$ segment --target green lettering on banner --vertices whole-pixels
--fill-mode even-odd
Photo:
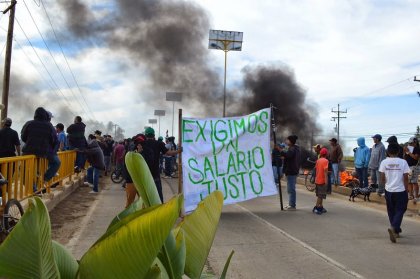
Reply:
[[[242,188],[243,188],[244,199],[246,199],[246,191],[245,182],[244,175],[247,173],[245,172],[241,172],[236,174],[241,177]]]
[[[264,152],[262,148],[258,146],[256,147],[252,150],[252,154],[254,166],[258,169],[262,169],[260,168],[264,167],[265,163]],[[261,163],[262,161],[261,165],[258,165],[256,161],[256,156],[255,152],[257,149],[260,153]]]
[[[235,162],[235,158],[233,153],[229,153],[228,164],[227,170],[227,174],[231,174],[231,168],[233,168],[235,174],[237,171],[237,170]]]
[[[253,171],[249,172],[249,178],[251,185],[252,191],[257,195],[261,194],[263,190],[263,184],[261,176],[259,172],[255,170],[251,170]],[[254,187],[253,175],[255,172],[258,176],[258,177],[260,184],[260,190],[261,191],[257,192]]]
[[[233,120],[234,124],[235,134],[236,132],[236,137],[239,137],[239,135],[244,134],[246,129],[245,125],[245,121],[243,117],[242,119],[238,120],[240,121],[239,124],[237,120]],[[238,128],[242,129],[242,133],[240,130],[238,133],[238,129],[236,128]]]
[[[255,133],[255,132],[257,128],[258,120],[258,116],[254,114],[252,114],[248,116],[248,132],[251,133]],[[253,128],[252,126],[253,120],[252,122],[251,118],[254,117],[255,119],[255,124]]]
[[[195,158],[191,158],[188,160],[188,164],[191,169],[196,172],[200,174],[201,179],[196,181],[191,177],[191,173],[188,173],[189,179],[193,184],[197,184],[201,183],[204,179],[204,175],[199,169],[194,167],[191,163],[193,162],[197,165],[199,164]]]
[[[227,195],[228,193],[226,183],[226,178],[224,177],[222,178],[223,182],[224,191],[222,191],[224,194],[224,200],[226,200],[228,196]],[[216,190],[219,190],[219,186],[217,178],[215,181],[216,186]]]
[[[216,175],[218,177],[224,176],[226,173],[219,173],[218,162],[217,158],[214,154],[213,156],[214,162],[215,163]]]
[[[238,138],[237,138],[233,140],[231,139],[230,138],[228,145],[227,143],[226,152],[229,152],[229,146],[231,146],[234,150],[234,151],[238,152]]]
[[[208,177],[207,172],[210,171],[211,173],[211,177],[214,178],[215,178],[214,172],[212,166],[211,162],[210,161],[207,157],[204,157],[204,170],[205,178],[208,179]]]
[[[194,132],[193,131],[192,129],[187,129],[186,127],[186,123],[193,124],[191,123],[195,123],[195,121],[189,120],[183,120],[183,126],[182,124],[183,129],[182,133],[183,137],[183,142],[187,143],[189,142],[193,142],[193,140],[191,139],[186,139],[187,137],[186,138],[186,133],[190,132]]]
[[[268,112],[264,111],[262,112],[261,113],[259,117],[260,121],[263,126],[263,128],[261,128],[261,125],[259,125],[258,130],[260,133],[264,133],[266,132],[268,128],[268,122],[263,120],[263,116],[265,116],[265,120],[268,120],[269,119],[269,115]]]
[[[218,128],[218,124],[221,123],[226,124],[226,122],[222,120],[217,120],[215,124],[215,131],[214,135],[216,140],[224,143],[228,137],[228,134],[226,130],[219,130]],[[219,138],[218,135],[218,134],[222,134],[223,136],[223,138]]]
[[[237,169],[240,170],[241,170],[240,166],[242,165],[243,166],[243,170],[246,171],[247,169],[245,165],[245,160],[246,160],[245,156],[246,157],[244,152],[240,151],[238,151],[236,155],[237,155],[237,167],[238,165]]]
[[[252,169],[252,168],[251,159],[252,161],[251,155],[251,151],[249,150],[247,151],[248,157],[248,169]]]
[[[211,192],[211,185],[209,185],[213,182],[212,181],[208,181],[206,182],[201,183],[204,185],[208,184],[207,185],[208,193],[206,194],[210,194]],[[205,197],[202,196],[202,193],[200,193],[200,198],[202,201]]]
[[[235,189],[236,193],[237,194],[233,194],[232,191],[232,189],[229,190],[230,196],[235,199],[239,197],[239,190],[237,186],[236,185],[239,181],[236,175],[231,175],[228,177],[228,181],[231,187]],[[232,182],[232,179],[235,179],[236,181],[236,183]]]
[[[233,133],[231,120],[228,120],[229,129],[230,133],[230,137],[232,140],[233,136]]]
[[[204,121],[204,126],[201,126],[199,121],[196,121],[198,128],[199,126],[199,131],[198,133],[195,141],[197,142],[200,136],[201,135],[204,141],[206,141],[205,134],[206,133],[204,133],[207,122],[208,121]]]

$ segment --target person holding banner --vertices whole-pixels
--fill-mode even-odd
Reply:
[[[286,143],[288,147],[287,151],[282,151],[282,155],[284,158],[284,172],[287,178],[287,191],[289,195],[289,204],[285,210],[292,211],[296,210],[296,185],[297,175],[299,174],[300,164],[300,149],[296,142],[298,138],[296,135],[291,135],[287,138]]]

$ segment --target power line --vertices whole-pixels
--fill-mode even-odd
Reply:
[[[55,38],[57,42],[63,56],[70,72],[75,83],[81,95],[86,106],[93,117],[93,118],[97,120],[94,114],[90,108],[84,96],[78,83],[76,79],[73,71],[70,66],[68,62],[68,60],[63,50],[60,40],[59,40],[54,28],[50,17],[42,0],[40,0],[39,3],[42,4],[43,10],[44,10],[48,20],[53,32]]]
[[[340,115],[342,114],[346,114],[347,113],[347,109],[344,111],[340,111],[340,104],[338,104],[338,109],[336,110],[332,109],[331,112],[337,115],[332,117],[332,121],[337,121],[337,141],[339,144],[340,140],[340,121],[341,119],[345,119],[348,117],[344,117]]]
[[[28,11],[31,18],[44,44],[53,60],[53,61],[57,68],[70,91],[73,96],[76,100],[80,106],[81,109],[85,112],[87,112],[83,106],[80,102],[79,98],[75,95],[69,84],[62,71],[53,55],[51,50],[45,40],[33,16],[30,10],[25,1],[23,1],[25,6]]]
[[[69,107],[69,110],[72,106],[71,104],[68,100],[65,95],[60,89],[60,88],[57,83],[52,76],[45,64],[42,60],[32,43],[24,30],[21,25],[17,17],[15,18],[16,22],[26,38],[28,42],[38,58],[48,75],[57,89],[61,94],[66,101]],[[74,113],[73,110],[72,112]]]

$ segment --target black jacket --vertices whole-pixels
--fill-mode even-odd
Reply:
[[[104,158],[103,152],[98,143],[95,139],[89,143],[87,147],[84,151],[86,154],[88,162],[94,167],[98,169],[103,170],[105,169]]]
[[[70,125],[67,129],[67,133],[68,143],[70,148],[84,148],[87,146],[87,142],[85,136],[85,129],[86,125],[82,122],[78,122],[80,123],[75,123]]]
[[[297,175],[299,174],[300,164],[300,150],[299,146],[296,145],[290,146],[287,151],[288,152],[282,152],[282,156],[284,156],[284,172],[286,176],[289,175]]]
[[[48,116],[47,112],[44,108],[40,107],[35,110],[34,120],[27,121],[22,129],[21,134],[21,139],[25,144],[22,149],[23,155],[35,155],[39,157],[47,157],[51,151],[54,147],[57,141],[56,132],[52,124],[48,120]]]

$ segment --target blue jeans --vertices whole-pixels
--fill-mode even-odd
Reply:
[[[283,174],[282,171],[283,173],[283,167],[278,167],[277,169],[277,166],[272,166],[273,170],[273,174],[275,179],[275,182],[278,183],[279,181],[279,177],[281,178]]]
[[[328,178],[327,185],[327,194],[331,194],[332,190],[332,179],[331,177],[332,173],[328,172],[328,176],[327,180]]]
[[[87,170],[87,179],[88,183],[93,184],[93,191],[98,192],[98,188],[99,180],[100,169],[96,168],[95,168],[91,166]]]
[[[381,183],[380,178],[380,173],[378,169],[372,169],[370,170],[371,174],[371,183],[377,185],[378,187],[378,194],[383,193],[384,193],[385,189],[385,186]]]
[[[368,183],[368,168],[356,168],[356,172],[359,180],[360,186],[358,187],[364,188],[369,186]]]
[[[165,175],[167,176],[171,176],[172,174],[173,166],[172,168],[173,163],[173,159],[175,158],[172,157],[165,157]]]
[[[45,173],[44,176],[44,181],[47,182],[53,178],[56,174],[60,167],[61,163],[56,153],[55,155],[50,156],[48,159],[49,165],[48,163],[48,168]]]
[[[159,196],[162,203],[164,202],[163,199],[163,194],[161,181],[160,177],[158,178],[154,178],[154,180],[156,187],[158,191]]]
[[[333,177],[333,181],[335,185],[341,185],[339,170],[339,164],[337,163],[332,163]]]
[[[385,197],[387,206],[387,210],[390,223],[391,227],[395,230],[396,234],[401,232],[401,225],[404,214],[407,209],[408,200],[408,196],[406,191],[400,192],[391,192],[385,191]]]
[[[289,206],[294,207],[296,207],[296,185],[297,175],[288,175],[287,178],[287,191],[289,195]]]

